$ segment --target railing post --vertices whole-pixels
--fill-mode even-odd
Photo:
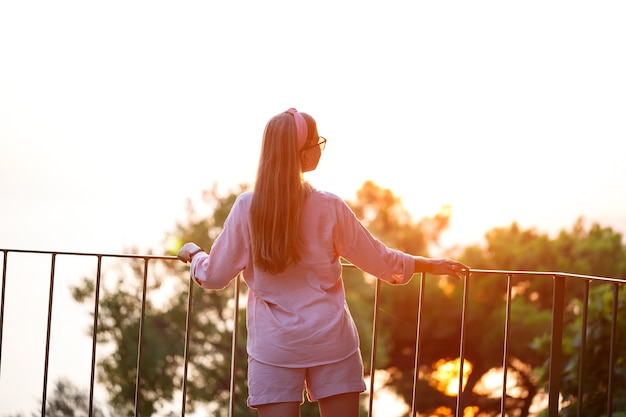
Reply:
[[[194,281],[189,276],[188,293],[187,313],[186,322],[185,337],[184,352],[184,369],[183,374],[182,397],[182,407],[181,416],[184,417],[186,412],[186,405],[187,383],[188,368],[189,354],[189,345],[191,326],[192,313],[193,297],[193,293]]]
[[[239,274],[235,280],[234,287],[234,323],[232,339],[231,368],[230,393],[229,416],[234,417],[235,413],[235,396],[236,380],[237,358],[237,348],[239,337],[239,296],[240,290],[241,274]]]
[[[512,296],[512,275],[507,273],[507,291],[506,302],[505,325],[504,332],[503,355],[502,365],[503,367],[503,382],[501,404],[501,415],[506,416],[506,405],[507,387],[508,365],[509,339]]]
[[[608,385],[607,415],[608,416],[613,416],[613,399],[614,379],[615,357],[616,353],[617,331],[617,325],[619,302],[619,284],[613,284],[613,300],[611,326],[610,347]]]
[[[588,319],[589,301],[589,297],[590,281],[584,281],[583,308],[581,327],[581,340],[579,352],[578,382],[577,401],[577,417],[583,416],[583,405],[584,383],[584,374],[586,350],[587,332]]]
[[[553,283],[552,323],[551,332],[551,343],[550,347],[548,392],[549,396],[548,417],[557,417],[559,412],[562,354],[562,339],[563,327],[564,305],[564,300],[565,278],[560,276],[553,276]]]
[[[42,401],[42,416],[46,416],[47,389],[48,379],[49,357],[51,333],[51,326],[53,302],[55,272],[56,266],[56,253],[52,253],[51,262],[51,267],[49,291],[48,308],[47,330],[45,350],[44,373]]]
[[[94,402],[94,385],[95,377],[96,359],[97,339],[98,325],[99,305],[100,295],[101,277],[102,255],[97,255],[97,267],[96,284],[94,302],[93,332],[92,339],[92,348],[91,371],[90,379],[89,402],[89,416],[93,416]]]
[[[420,289],[418,301],[417,324],[416,334],[415,353],[413,384],[413,389],[411,407],[411,416],[415,416],[417,413],[417,387],[419,379],[419,359],[421,344],[421,334],[422,312],[424,296],[426,274],[422,272],[420,275],[420,280],[419,285]]]
[[[6,274],[8,251],[3,249],[3,254],[4,254],[3,258],[2,279],[2,285],[0,303],[0,374],[1,376],[2,350],[3,331],[4,313],[5,298],[6,278]]]
[[[459,369],[458,393],[456,401],[456,411],[455,416],[459,417],[464,415],[463,404],[462,400],[463,392],[464,371],[465,349],[465,341],[466,321],[469,290],[469,273],[464,278],[462,313],[461,322],[459,356],[460,356]]]
[[[144,329],[146,302],[148,267],[149,258],[145,257],[144,260],[144,268],[143,281],[142,296],[141,313],[139,325],[138,347],[137,352],[136,382],[135,391],[135,417],[139,416],[140,383],[141,362],[142,356],[142,348]]]
[[[377,339],[378,317],[379,298],[380,292],[380,280],[376,278],[375,283],[374,314],[373,315],[372,344],[370,366],[370,391],[369,402],[368,417],[372,417],[373,413],[373,408],[375,376],[376,359]]]

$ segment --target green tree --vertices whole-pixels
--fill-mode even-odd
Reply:
[[[417,303],[419,292],[419,279],[415,277],[410,283],[402,287],[381,284],[380,288],[378,317],[379,323],[377,345],[376,368],[388,371],[391,376],[388,387],[396,391],[410,404],[412,394],[416,331]],[[440,233],[449,225],[449,211],[444,208],[440,213],[414,221],[403,205],[401,199],[390,190],[381,188],[371,182],[366,182],[357,193],[357,200],[350,204],[355,213],[370,231],[389,246],[411,254],[428,256],[430,247],[437,243]],[[429,316],[432,321],[424,323],[429,341],[421,347],[429,352],[421,355],[425,363],[433,363],[442,358],[455,357],[453,350],[447,339],[456,340],[457,334],[454,329],[459,321],[454,308],[455,303],[438,284],[455,285],[446,278],[438,278],[427,286],[428,294],[425,298],[425,309],[434,312]],[[361,337],[368,343],[364,347],[364,356],[368,357],[371,336],[373,293],[373,285],[370,279],[368,291],[370,295],[367,300],[368,315],[353,314],[358,322],[359,317],[366,317],[362,321],[368,323],[361,326],[369,332]],[[428,394],[423,396],[421,411],[432,410],[447,400],[441,392],[426,385],[421,388],[429,389]],[[348,299],[351,299],[351,288],[347,288]],[[437,338],[433,337],[434,332],[442,333]]]
[[[515,222],[509,227],[493,229],[487,232],[485,246],[475,245],[465,248],[459,258],[476,269],[493,269],[555,271],[604,276],[624,276],[624,248],[621,235],[595,224],[586,229],[581,218],[574,225],[571,231],[563,231],[555,239],[534,229],[522,230]],[[521,416],[527,415],[536,394],[543,388],[547,353],[540,341],[549,341],[553,284],[552,279],[540,276],[518,275],[512,279],[513,291],[509,335],[516,343],[509,343],[506,367],[509,374],[515,376],[520,394],[506,397],[506,408]],[[472,369],[463,391],[463,405],[474,407],[482,415],[498,415],[500,411],[500,394],[479,390],[480,383],[488,372],[502,368],[506,306],[507,276],[473,274],[469,282],[468,308],[466,312],[465,357],[471,364]],[[441,407],[456,408],[456,397],[443,394],[441,387],[433,383],[433,371],[441,361],[452,360],[459,356],[459,345],[463,283],[452,280],[428,277],[424,289],[419,358],[421,377],[417,385],[418,412],[434,413]],[[413,393],[413,383],[417,302],[420,295],[419,280],[415,279],[402,289],[382,285],[381,291],[379,349],[385,351],[377,366],[391,372],[390,387],[394,389],[409,403]],[[383,190],[370,183],[364,185],[353,208],[370,229],[391,246],[413,253],[427,255],[428,244],[436,241],[438,233],[446,227],[446,213],[413,224],[398,199],[388,190]],[[579,318],[574,302],[582,297],[582,287],[574,280],[566,285],[567,306],[565,322],[570,323]],[[568,346],[575,334],[572,327],[571,334],[566,334],[563,346]],[[591,387],[603,390],[602,385],[592,381]],[[608,355],[606,342],[602,354]]]
[[[606,415],[608,400],[608,375],[613,372],[612,388],[613,392],[612,400],[613,410],[618,411],[626,410],[626,286],[624,285],[618,290],[612,285],[596,285],[590,286],[585,356],[583,367],[581,371],[584,376],[581,389],[583,394],[582,405],[583,415]],[[578,407],[579,369],[582,346],[581,341],[582,315],[577,313],[575,319],[565,327],[563,344],[564,360],[561,391],[570,404],[563,409],[563,416],[576,416]],[[617,295],[617,323],[614,355],[615,367],[612,371],[609,367],[611,330],[614,299]],[[573,309],[578,312],[583,310],[582,300],[575,300],[572,304]]]
[[[620,234],[594,224],[588,231],[580,221],[554,239],[533,229],[523,230],[514,223],[509,228],[496,228],[486,233],[486,244],[466,247],[459,258],[476,269],[544,270],[624,277],[625,257]],[[183,347],[189,282],[188,267],[177,261],[155,264],[151,263],[145,314],[139,406],[141,415],[149,415],[165,406],[182,386]],[[115,285],[104,286],[101,293],[98,340],[102,348],[111,352],[99,361],[99,379],[110,392],[113,406],[121,414],[129,414],[134,405],[139,314],[141,310],[143,260],[133,260],[107,272]],[[215,415],[227,415],[229,393],[231,340],[233,309],[233,285],[222,291],[207,291],[194,287],[189,350],[189,372],[187,386],[187,411],[209,402],[216,407]],[[541,370],[545,365],[545,341],[550,329],[552,282],[539,277],[518,276],[513,280],[514,294],[509,332],[516,342],[509,346],[507,367],[517,380],[523,395],[507,398],[507,409],[525,417],[535,395],[542,386]],[[506,277],[471,275],[466,322],[466,358],[472,363],[472,371],[463,392],[463,403],[475,407],[484,415],[498,415],[500,399],[477,389],[486,372],[502,367]],[[444,393],[434,382],[433,373],[439,362],[458,358],[463,283],[452,279],[428,276],[424,284],[423,313],[421,318],[420,377],[417,388],[419,412],[434,412],[440,407],[454,408],[455,398]],[[413,394],[413,383],[417,303],[420,293],[420,279],[415,278],[403,288],[382,284],[380,288],[379,325],[376,365],[378,369],[386,369],[392,375],[389,385],[409,403]],[[447,210],[415,222],[405,210],[400,199],[388,190],[367,181],[359,191],[351,207],[372,233],[390,246],[410,253],[428,256],[428,251],[450,220]],[[202,215],[189,202],[187,215],[166,238],[166,242],[194,241],[208,249],[219,233],[237,195],[247,187],[243,187],[222,197],[215,188],[203,193]],[[356,269],[348,268],[343,270],[347,300],[358,327],[367,373],[369,365],[374,293],[374,280]],[[236,372],[235,407],[237,416],[255,415],[246,405],[245,308],[241,306],[242,316],[238,324],[241,336],[236,350],[238,365]],[[73,290],[76,300],[87,303],[94,292],[93,279],[87,279]],[[572,301],[566,311],[566,324],[580,319],[580,308]],[[582,293],[580,286],[567,284],[566,289],[568,300],[577,300]],[[302,417],[317,416],[317,405],[306,403],[302,409]],[[575,333],[566,333],[563,346],[575,345]],[[575,391],[564,383],[564,394]],[[596,349],[593,358],[607,353]],[[602,387],[593,380],[588,387]]]
[[[566,294],[565,327],[563,331],[563,366],[561,392],[569,404],[562,411],[564,415],[577,415],[578,402],[582,400],[583,415],[606,415],[608,396],[608,375],[613,372],[613,393],[612,402],[615,410],[623,410],[626,405],[626,375],[624,368],[626,357],[626,285],[595,283],[589,284],[589,297],[583,370],[579,369],[580,359],[582,353],[583,303],[586,281],[572,280],[567,281]],[[609,228],[594,223],[588,229],[584,227],[583,219],[579,219],[570,231],[562,231],[554,241],[559,256],[557,260],[565,271],[579,274],[609,277],[626,277],[626,248],[623,244],[622,235]],[[614,370],[609,369],[611,330],[613,310],[616,306],[616,320],[614,356],[615,366]],[[549,341],[547,336],[534,341],[534,348],[546,355],[549,347]],[[546,360],[539,369],[540,383],[546,384],[548,361]],[[582,389],[583,399],[578,398],[579,384],[579,371],[584,375]]]
[[[585,229],[583,219],[579,219],[570,231],[562,230],[554,239],[533,229],[523,230],[514,222],[509,228],[496,228],[486,233],[485,247],[473,246],[465,249],[463,260],[476,269],[532,270],[562,272],[602,276],[625,277],[626,252],[620,234],[596,224]],[[507,367],[516,377],[523,394],[522,398],[507,398],[507,407],[526,415],[533,398],[539,390],[545,388],[548,367],[553,281],[550,277],[516,275],[513,281],[513,295],[510,328],[510,337],[516,341],[509,346]],[[467,355],[475,366],[466,390],[472,389],[472,383],[481,375],[476,372],[476,363],[481,370],[499,365],[489,361],[489,354],[498,357],[493,348],[502,345],[502,336],[496,335],[489,327],[502,328],[494,319],[503,314],[503,305],[497,306],[502,298],[494,295],[505,293],[501,282],[496,287],[488,276],[473,275],[470,286],[471,292],[468,325],[468,346],[470,351],[480,350]],[[566,309],[563,316],[566,326],[563,342],[564,361],[568,364],[564,367],[563,394],[571,401],[576,401],[578,360],[577,348],[580,344],[582,308],[580,304],[584,290],[584,280],[568,279],[565,288]],[[600,285],[591,294],[589,322],[589,346],[595,346],[588,354],[588,364],[603,363],[608,354],[607,339],[598,335],[606,336],[606,310],[610,309],[606,295],[607,285]],[[585,383],[590,392],[606,392],[601,381],[608,373],[608,369],[594,368],[597,372],[585,371]],[[626,321],[621,317],[619,334],[624,334]],[[589,408],[588,415],[601,415],[600,409]],[[623,345],[618,343],[618,352],[624,352]],[[616,360],[624,361],[622,353]],[[593,314],[594,309],[605,313]]]
[[[185,331],[189,280],[188,266],[178,262],[150,263],[144,323],[142,358],[138,407],[140,415],[151,415],[165,406],[182,387]],[[112,406],[122,415],[132,415],[134,409],[139,323],[141,308],[144,262],[140,259],[118,264],[116,268],[102,274],[113,278],[114,285],[103,286],[100,296],[98,334],[98,341],[102,349],[111,351],[98,362],[98,378],[110,394]],[[211,403],[216,407],[215,416],[228,415],[233,307],[233,285],[222,291],[204,291],[194,287],[189,351],[186,411],[192,411],[196,406]],[[219,233],[236,197],[245,187],[240,189],[225,196],[220,196],[215,187],[203,194],[203,201],[210,213],[208,217],[199,214],[190,202],[187,207],[187,219],[177,224],[171,235],[182,241],[194,241],[208,249]],[[240,365],[236,374],[236,412],[238,416],[254,415],[245,405],[245,370]],[[85,278],[82,283],[72,289],[74,298],[80,302],[91,302],[95,288],[93,278]],[[245,364],[245,338],[237,347],[238,364]],[[157,304],[158,298],[165,299]]]

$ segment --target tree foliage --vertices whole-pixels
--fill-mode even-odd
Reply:
[[[485,247],[473,246],[465,249],[463,260],[476,269],[536,270],[611,277],[626,277],[626,253],[621,234],[594,223],[587,229],[581,217],[570,230],[563,230],[554,238],[533,229],[522,230],[515,222],[508,227],[491,229],[486,235]],[[535,394],[547,386],[554,280],[549,277],[516,275],[513,280],[513,296],[509,334],[515,342],[509,345],[507,366],[516,376],[524,398],[508,398],[507,405],[526,416]],[[611,310],[605,293],[611,289],[603,284],[596,285],[590,296],[587,345],[595,347],[586,352],[588,364],[593,364],[594,372],[584,368],[586,390],[585,401],[589,403],[588,415],[601,415],[601,409],[593,405],[593,397],[603,392],[606,405],[606,388],[601,379],[608,375],[608,369],[595,365],[604,362],[609,350],[607,338],[597,337],[601,334],[607,336],[606,315],[597,312]],[[565,287],[565,300],[563,344],[564,363],[562,393],[571,402],[577,402],[578,361],[581,331],[581,314],[585,280],[567,279]],[[491,283],[487,276],[475,275],[471,279],[470,315],[477,320],[470,320],[468,334],[494,339],[490,326],[497,326],[490,318],[499,310],[494,303],[500,298],[494,295],[505,293],[502,284]],[[482,369],[498,365],[487,360],[490,353],[497,357],[492,347],[502,346],[501,337],[493,343],[482,343],[470,336],[469,346],[481,347],[483,357],[478,361]],[[626,321],[622,316],[617,334],[625,334]],[[623,339],[619,339],[617,353],[626,351]],[[625,360],[622,352],[617,359],[618,363]],[[478,357],[473,353],[468,359],[476,361]]]
[[[165,262],[151,267],[148,279],[141,361],[140,383],[138,406],[140,415],[150,415],[170,408],[175,393],[180,392],[183,384],[184,349],[189,281],[189,267],[179,262]],[[135,388],[144,265],[142,260],[133,260],[109,272],[115,285],[103,286],[100,296],[98,341],[102,349],[111,351],[98,362],[99,380],[109,392],[112,405],[123,415],[133,414],[135,404]],[[190,330],[186,411],[192,411],[197,406],[211,404],[215,409],[213,416],[228,415],[233,308],[233,285],[222,291],[204,291],[194,287]],[[193,241],[208,249],[221,229],[239,190],[223,197],[214,188],[203,195],[203,201],[209,208],[209,217],[200,216],[190,202],[187,208],[187,219],[177,224],[171,235],[182,241]],[[245,369],[238,367],[236,375],[236,415],[253,415],[245,405]],[[82,284],[72,289],[74,297],[78,302],[87,302],[95,291],[93,279],[85,278]],[[245,344],[241,341],[237,347],[238,364],[245,364]],[[156,299],[164,299],[158,306]],[[169,293],[163,294],[163,285]]]
[[[420,323],[418,383],[416,388],[418,412],[435,414],[444,409],[455,409],[455,394],[445,393],[435,374],[440,364],[458,358],[464,283],[450,277],[416,277],[406,286],[381,285],[379,295],[376,369],[386,369],[391,376],[388,385],[410,404],[414,391],[417,319]],[[572,228],[552,238],[533,229],[523,230],[516,224],[487,231],[484,244],[465,247],[458,258],[475,269],[497,269],[555,271],[604,276],[626,276],[626,257],[621,234],[595,224],[587,229],[581,219]],[[139,397],[140,415],[165,412],[182,387],[184,343],[189,284],[188,267],[178,262],[150,263],[145,314]],[[110,283],[101,290],[98,335],[99,347],[111,353],[102,356],[98,364],[98,378],[110,394],[112,406],[122,415],[129,415],[134,407],[139,324],[142,295],[143,260],[132,260],[106,272]],[[206,291],[197,287],[193,288],[186,410],[210,406],[214,416],[226,416],[228,411],[234,306],[232,285],[222,291]],[[518,394],[508,394],[505,405],[512,415],[526,416],[536,394],[543,389],[551,321],[552,281],[544,277],[522,275],[513,277],[509,336],[516,341],[509,344],[506,366],[519,388]],[[506,277],[474,274],[469,279],[464,354],[472,368],[463,391],[463,403],[484,415],[499,415],[501,395],[481,388],[484,375],[502,368],[507,286]],[[413,254],[426,256],[448,224],[449,212],[445,209],[431,217],[413,221],[397,196],[371,182],[366,182],[349,205],[371,232],[389,246]],[[607,384],[600,379],[609,371],[595,366],[608,356],[606,318],[612,290],[600,285],[591,291],[585,389],[590,415],[597,411]],[[219,234],[235,199],[247,187],[222,195],[214,188],[204,193],[202,214],[189,202],[186,219],[178,223],[164,241],[193,241],[208,249]],[[371,371],[370,363],[375,281],[355,268],[344,268],[347,301],[358,328],[367,373]],[[568,282],[566,289],[567,304],[563,345],[566,365],[563,381],[563,395],[575,403],[577,394],[577,379],[574,375],[580,342],[581,298],[585,289],[576,282]],[[245,307],[241,304],[240,335],[236,349],[235,415],[240,416],[256,415],[246,405]],[[623,364],[625,348],[624,295],[619,303],[620,326],[616,343],[616,361]],[[77,302],[88,302],[95,292],[93,279],[86,279],[72,291]],[[302,417],[318,415],[317,406],[307,403],[302,408]],[[625,386],[622,371],[615,375],[616,382]],[[418,318],[418,304],[421,299],[422,309]]]
[[[500,415],[500,392],[486,390],[483,383],[485,376],[506,366],[509,376],[513,376],[518,390],[507,389],[506,408],[514,415],[527,416],[537,393],[545,389],[552,315],[553,280],[544,276],[515,275],[512,279],[511,319],[508,325],[509,339],[506,364],[502,364],[505,330],[507,276],[473,274],[468,283],[468,304],[465,319],[465,336],[464,355],[472,369],[464,386],[462,403],[483,415]],[[523,230],[515,222],[508,227],[495,228],[485,233],[485,245],[473,245],[463,249],[459,259],[476,269],[553,271],[624,278],[626,254],[621,235],[596,223],[586,228],[581,218],[569,230],[564,230],[554,238],[533,229]],[[420,378],[416,389],[418,412],[435,413],[442,409],[455,410],[457,397],[445,394],[433,376],[440,363],[458,358],[460,353],[461,313],[464,283],[445,278],[426,277],[420,319],[421,342],[419,349]],[[385,352],[377,366],[391,372],[389,386],[400,394],[408,404],[413,397],[420,279],[415,278],[405,287],[382,286],[381,291],[379,348]],[[436,241],[438,233],[446,227],[445,213],[414,223],[402,208],[400,200],[388,190],[383,190],[367,182],[359,192],[359,198],[353,208],[367,226],[389,245],[411,253],[427,255],[428,244]],[[583,292],[582,281],[570,280],[566,286],[565,330],[563,344],[566,366],[564,373],[563,394],[571,401],[575,401],[578,377],[574,375],[578,358],[572,346],[580,343],[580,302]],[[589,343],[595,347],[588,353],[588,364],[609,357],[606,315],[592,313],[594,309],[605,312],[609,309],[605,285],[593,291],[589,325]],[[599,409],[593,407],[593,397],[599,394],[606,404],[606,383],[600,380],[608,374],[607,366],[597,368],[593,379],[586,381],[590,412],[599,414]],[[624,354],[618,354],[614,388],[624,386],[619,365],[624,361]],[[623,337],[617,339],[616,352],[626,352]],[[619,318],[620,327],[626,325],[624,318]],[[616,334],[623,335],[625,329],[619,328]]]

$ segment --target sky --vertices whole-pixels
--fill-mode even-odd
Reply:
[[[240,1],[224,2],[110,1],[106,2],[1,0],[0,11],[0,248],[117,253],[133,248],[162,250],[164,237],[185,214],[186,199],[196,200],[215,183],[223,192],[253,182],[264,125],[273,116],[292,106],[313,116],[328,142],[317,170],[305,177],[315,186],[351,200],[364,181],[371,180],[397,194],[415,219],[435,214],[444,206],[451,206],[451,224],[440,240],[443,248],[480,242],[487,230],[516,223],[548,233],[570,228],[579,216],[626,233],[626,170],[624,144],[626,136],[626,3],[619,1],[452,1],[430,2],[400,1]],[[34,394],[8,397],[3,388],[11,377],[6,342],[0,386],[0,414],[20,408]],[[16,313],[35,283],[10,287]],[[45,265],[40,280],[47,283]]]

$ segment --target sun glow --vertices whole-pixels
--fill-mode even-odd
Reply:
[[[452,417],[456,414],[450,408],[441,406],[437,408],[434,412],[435,413],[428,416],[430,417]],[[463,413],[463,417],[472,417],[476,416],[479,410],[478,407],[473,406],[464,408]]]
[[[409,407],[395,391],[385,387],[391,377],[390,373],[386,370],[378,369],[375,374],[375,386],[380,388],[374,389],[373,408],[373,415],[385,415],[386,417],[405,416],[409,411]],[[364,404],[369,403],[369,399],[366,395],[364,399]],[[366,384],[370,382],[368,378],[365,379]]]
[[[454,396],[458,395],[459,387],[459,380],[461,364],[460,358],[448,361],[442,359],[433,365],[434,370],[431,376],[430,385],[449,396]],[[473,366],[469,361],[465,360],[463,363],[463,373],[462,384],[464,388],[471,373]]]

